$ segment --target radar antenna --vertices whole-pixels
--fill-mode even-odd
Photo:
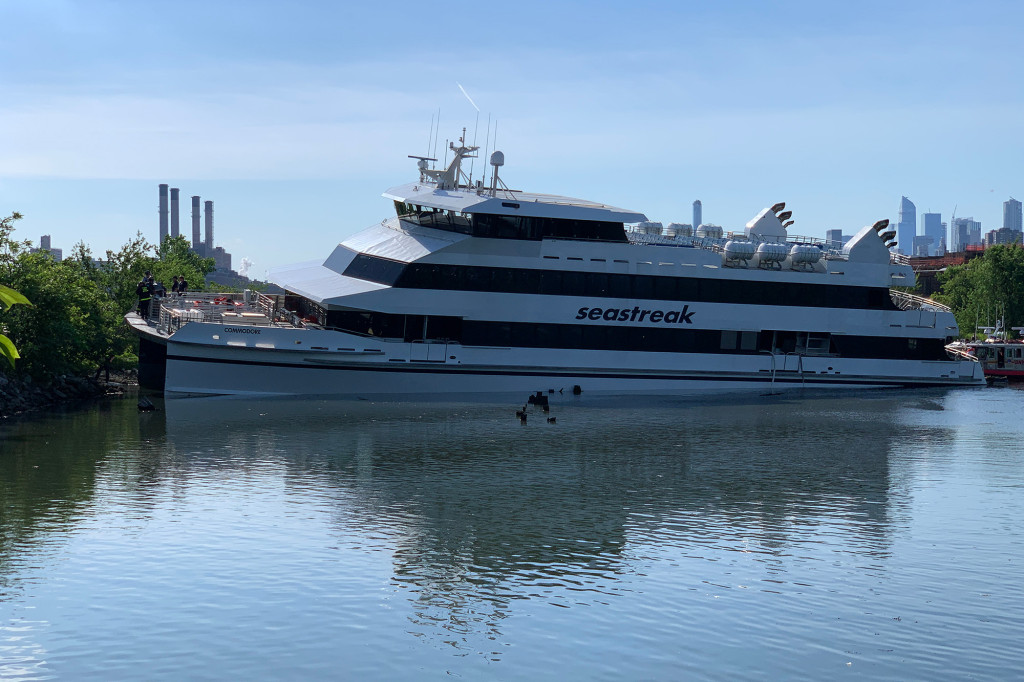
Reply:
[[[465,141],[466,129],[463,127],[463,133],[459,140],[459,146],[455,146],[454,142],[449,142],[449,149],[453,154],[453,158],[445,170],[438,170],[421,168],[421,177],[435,181],[438,190],[452,190],[459,189],[459,180],[466,180],[468,185],[469,178],[461,171],[462,160],[466,158],[473,159],[477,157],[472,153],[478,150],[478,146],[466,146]]]

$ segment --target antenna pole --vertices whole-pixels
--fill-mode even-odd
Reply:
[[[474,130],[473,146],[476,146],[478,129],[479,119],[479,109],[476,114],[476,120]],[[469,175],[469,182],[470,190],[472,187],[472,179],[474,170],[475,158],[471,159],[471,167]]]
[[[434,138],[434,145],[433,152],[431,155],[435,160],[437,156],[436,152],[436,148],[439,137],[439,129],[440,113],[441,111],[439,107],[437,115],[437,129]],[[433,162],[436,164],[436,160]],[[436,169],[436,165],[434,166]]]
[[[433,139],[434,129],[434,116],[433,111],[431,117],[430,129],[428,137],[428,146],[426,152],[426,156],[430,157],[430,152]]]
[[[485,153],[484,158],[487,159],[487,163],[489,164],[488,147],[490,140],[490,129],[491,115],[489,112],[488,118],[487,131],[485,139]],[[483,174],[483,184],[486,185],[487,183],[487,178],[486,165]]]

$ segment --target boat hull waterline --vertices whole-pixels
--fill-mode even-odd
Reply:
[[[736,357],[711,354],[613,352],[548,349],[468,348],[453,344],[371,343],[344,333],[318,330],[316,343],[346,348],[342,351],[283,349],[311,333],[263,328],[260,342],[275,348],[206,345],[171,340],[167,345],[165,390],[168,395],[207,395],[379,397],[383,396],[552,392],[571,393],[576,387],[589,394],[690,395],[718,392],[759,392],[817,388],[842,389],[977,385],[981,374],[978,363],[967,361],[932,361],[886,360],[761,354]],[[193,335],[224,333],[224,326],[192,322],[188,330]]]

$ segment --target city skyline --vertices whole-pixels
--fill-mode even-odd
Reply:
[[[645,1],[626,6],[523,2],[512,14],[492,6],[471,6],[458,28],[432,6],[397,1],[386,16],[376,7],[309,2],[297,13],[275,3],[253,0],[241,14],[232,3],[182,1],[175,12],[117,0],[93,3],[14,0],[0,6],[0,22],[17,27],[0,46],[0,80],[7,95],[0,104],[0,213],[23,212],[15,236],[47,234],[68,247],[83,238],[96,254],[118,248],[140,230],[149,235],[158,210],[151,186],[161,181],[218,198],[218,229],[224,249],[254,262],[258,278],[275,266],[323,257],[337,242],[394,213],[383,191],[417,177],[411,154],[425,154],[432,129],[438,131],[439,149],[462,132],[493,150],[493,132],[507,160],[502,175],[514,188],[588,199],[643,212],[653,221],[687,223],[694,199],[701,199],[704,220],[736,231],[765,207],[784,200],[793,213],[792,234],[823,238],[829,228],[853,235],[862,227],[897,214],[901,194],[945,215],[967,213],[988,228],[1001,227],[1004,198],[1024,195],[1024,179],[1015,160],[1024,156],[1019,128],[1024,92],[1004,86],[1024,56],[1015,32],[1024,14],[1017,3],[867,2],[855,7],[804,2],[677,6]],[[957,155],[955,165],[934,162],[944,152]]]

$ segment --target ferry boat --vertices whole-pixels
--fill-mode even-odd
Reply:
[[[781,202],[759,212],[740,234],[724,234],[714,226],[659,226],[641,213],[590,201],[510,189],[499,175],[505,155],[493,152],[489,180],[473,180],[462,167],[479,149],[460,140],[449,144],[450,161],[434,169],[435,159],[415,156],[419,178],[383,193],[394,205],[394,215],[340,243],[326,258],[273,271],[270,278],[288,293],[163,299],[146,321],[131,313],[126,318],[141,338],[140,358],[143,381],[174,395],[319,395],[365,397],[554,392],[566,394],[687,394],[728,391],[768,392],[796,388],[844,388],[984,385],[982,368],[974,358],[949,355],[944,347],[959,335],[952,312],[937,303],[892,289],[914,281],[906,259],[890,252],[895,234],[884,220],[863,228],[839,251],[822,241],[790,237],[791,214]]]
[[[1017,381],[1024,380],[1024,339],[1009,339],[998,322],[995,327],[981,327],[987,336],[983,339],[965,340],[956,341],[948,345],[947,349],[953,356],[979,360],[986,377]],[[1011,328],[1019,335],[1024,332],[1024,327],[1015,327]]]

